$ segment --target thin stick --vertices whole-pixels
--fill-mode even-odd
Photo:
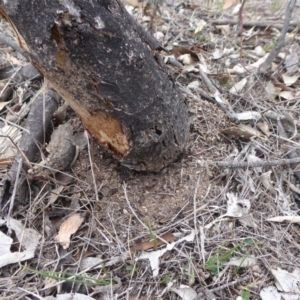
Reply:
[[[16,178],[16,182],[15,182],[12,194],[10,201],[9,210],[7,216],[8,227],[10,227],[9,225],[10,221],[10,217],[12,210],[14,206],[14,202],[18,185],[18,183],[19,177],[23,162],[22,158],[21,157],[18,161],[18,165]]]
[[[197,212],[196,214],[197,208],[197,195],[200,182],[201,176],[202,175],[199,175],[196,186],[194,193],[193,201],[194,207],[194,211],[193,209],[194,215],[194,227],[197,232]],[[196,234],[196,238],[198,250],[199,256],[201,252],[199,239],[198,234]]]
[[[270,53],[267,58],[264,62],[260,67],[258,71],[260,74],[264,74],[271,68],[271,64],[272,62],[277,56],[285,44],[285,37],[288,30],[289,25],[292,14],[293,11],[296,4],[296,0],[290,0],[287,6],[286,14],[284,24],[282,28],[280,36],[277,43]]]
[[[249,27],[268,28],[275,28],[281,31],[284,26],[284,24],[279,24],[274,22],[264,21],[245,21],[247,22],[243,22],[243,27]],[[215,20],[211,21],[211,24],[214,25],[237,25],[239,21],[238,20],[228,19],[218,19],[220,20]],[[288,32],[293,31],[296,27],[300,25],[300,22],[298,21],[295,22],[291,21],[288,27]]]
[[[25,52],[22,48],[19,47],[19,45],[9,38],[2,33],[0,33],[0,41],[4,43],[12,48],[16,51],[18,52],[25,57],[26,57]]]
[[[92,161],[90,148],[89,137],[87,131],[84,132],[84,133],[87,140],[88,152],[89,160],[91,168],[92,175],[93,181],[95,192],[95,197],[97,202],[99,202],[98,191],[96,182],[93,168],[93,161]]]
[[[267,167],[274,166],[289,165],[293,164],[300,163],[300,156],[296,158],[267,161],[263,161],[253,162],[250,163],[245,161],[241,162],[231,161],[217,161],[215,162],[211,161],[207,162],[203,162],[199,160],[197,161],[202,165],[204,165],[204,163],[207,163],[211,165],[216,165],[217,167],[230,168],[238,168],[259,167]]]

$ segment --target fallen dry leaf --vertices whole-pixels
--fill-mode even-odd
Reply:
[[[224,10],[229,8],[235,4],[236,4],[237,0],[224,0],[223,3],[223,8]]]
[[[70,239],[71,235],[75,233],[78,229],[82,223],[84,219],[78,214],[73,214],[64,221],[60,227],[59,234],[55,237],[55,241],[59,242],[64,249],[65,249],[69,248],[70,244]]]
[[[221,131],[222,134],[230,135],[241,138],[245,140],[248,140],[253,137],[260,137],[261,135],[259,131],[255,129],[248,125],[240,124],[240,125],[227,128]]]
[[[154,241],[146,241],[132,246],[131,250],[134,251],[147,250],[151,248],[154,248]],[[175,238],[173,234],[171,233],[167,233],[157,238],[156,245],[157,247],[162,245],[165,244],[165,241],[169,243],[174,241]]]
[[[182,47],[178,46],[174,46],[171,52],[176,58],[177,58],[182,55],[186,54],[190,54],[190,55],[194,62],[195,61],[199,61],[198,55],[193,51],[189,49]]]

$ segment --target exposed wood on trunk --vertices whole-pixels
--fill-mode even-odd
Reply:
[[[159,55],[160,46],[127,12],[119,0],[101,0],[95,1],[65,0],[43,1],[21,0],[10,1],[0,0],[0,12],[14,27],[19,43],[35,66],[51,83],[53,87],[70,105],[80,117],[86,129],[122,163],[131,168],[139,170],[159,170],[176,159],[183,149],[188,135],[188,123],[187,108],[178,90],[169,76],[166,68]]]

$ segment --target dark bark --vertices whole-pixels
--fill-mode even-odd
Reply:
[[[169,78],[167,70],[159,55],[160,45],[127,13],[120,0],[16,0],[12,1],[0,0],[0,12],[14,27],[19,43],[35,66],[51,83],[53,87],[70,105],[80,117],[86,129],[123,164],[136,170],[159,170],[176,159],[183,149],[188,135],[188,121],[187,108],[173,81]]]

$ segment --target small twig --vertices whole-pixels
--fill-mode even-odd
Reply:
[[[270,53],[267,58],[264,62],[260,67],[257,73],[264,74],[271,68],[271,64],[272,62],[277,56],[285,44],[285,40],[286,34],[288,31],[288,29],[292,13],[296,4],[296,0],[291,0],[288,2],[285,19],[281,32],[280,36],[277,43]]]
[[[222,96],[218,90],[212,83],[206,74],[202,69],[200,65],[199,66],[199,72],[201,76],[202,79],[206,85],[209,91],[213,96],[215,100],[215,104],[217,104],[226,114],[233,123],[238,123],[238,121],[235,113],[227,102],[223,100]]]
[[[243,27],[248,27],[271,28],[275,28],[281,31],[284,26],[284,24],[278,24],[273,22],[265,21],[249,21],[243,23]],[[215,20],[211,21],[211,24],[214,25],[237,25],[239,21],[238,20],[228,19],[218,19],[220,20]],[[289,32],[293,31],[296,27],[300,25],[300,22],[298,21],[291,21],[287,29],[288,29],[288,33]]]
[[[2,33],[0,33],[0,41],[4,43],[12,48],[19,53],[25,57],[26,57],[25,51],[21,48],[20,49],[19,45],[9,38]]]
[[[84,134],[86,138],[87,142],[88,151],[88,155],[90,164],[91,170],[93,181],[95,192],[95,198],[98,204],[99,200],[97,185],[95,178],[93,165],[94,165],[93,161],[92,161],[90,145],[89,140],[89,136],[86,130],[84,133]]]
[[[127,193],[127,186],[124,182],[122,188],[123,186],[123,189],[125,198],[128,206],[133,214],[142,226],[148,230],[150,229],[140,220],[140,219],[137,215],[133,208],[132,207],[128,198]]]
[[[201,177],[201,175],[199,175],[196,185],[194,193],[193,201],[194,207],[194,211],[193,209],[194,215],[194,227],[196,231],[197,229],[197,197],[198,191],[200,183]],[[199,238],[197,233],[196,238],[198,250],[199,255],[201,252]]]
[[[247,277],[240,278],[234,281],[227,283],[224,284],[215,288],[209,290],[209,292],[214,293],[212,292],[216,292],[222,290],[231,286],[233,286],[241,282],[248,280],[251,277],[249,276],[245,276]]]
[[[227,283],[224,284],[213,289],[210,289],[200,293],[196,296],[197,297],[192,300],[198,300],[206,298],[205,296],[211,296],[213,299],[214,297],[213,293],[235,285],[241,282],[248,280],[251,277],[249,276],[245,276],[247,277],[240,278],[234,281]],[[210,297],[206,297],[209,299],[210,299]]]
[[[242,55],[243,47],[243,33],[244,29],[243,25],[244,21],[243,16],[243,9],[246,2],[246,0],[243,0],[239,11],[239,17],[238,24],[237,28],[238,34],[240,37],[240,51],[239,49],[240,54],[240,58],[242,61],[243,53]]]
[[[16,198],[16,193],[18,185],[18,181],[20,174],[23,163],[23,159],[21,158],[19,158],[17,164],[18,162],[18,165],[16,177],[16,181],[13,189],[12,196],[11,196],[9,208],[7,216],[7,221],[9,225],[10,219],[11,218],[9,218],[11,214],[12,210],[14,206],[15,196]]]
[[[214,161],[204,162],[198,160],[198,163],[203,164],[203,165],[207,163],[211,165],[215,165],[218,167],[233,168],[237,168],[258,167],[268,167],[272,166],[289,165],[293,164],[300,163],[300,156],[296,158],[267,161],[263,161],[253,162],[250,163],[245,161],[241,162],[231,161],[220,161],[212,162]]]

